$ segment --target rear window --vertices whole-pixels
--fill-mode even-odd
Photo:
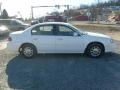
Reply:
[[[53,35],[53,25],[44,25],[42,26],[38,26],[33,28],[32,31],[32,35]]]

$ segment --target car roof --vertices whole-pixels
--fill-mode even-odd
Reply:
[[[44,23],[39,23],[32,26],[36,26],[41,25],[53,24],[56,25],[54,24],[59,25],[57,24],[62,25],[71,25],[69,23],[59,22],[42,22]]]
[[[0,19],[1,21],[4,20],[19,20],[17,19]]]

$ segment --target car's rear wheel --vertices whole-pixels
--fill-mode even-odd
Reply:
[[[35,56],[37,54],[36,49],[33,45],[26,44],[28,45],[24,45],[22,48],[22,55],[26,58],[31,58]]]
[[[90,44],[87,49],[87,52],[86,52],[88,56],[95,58],[100,57],[104,52],[104,48],[101,44],[95,43],[91,44]]]

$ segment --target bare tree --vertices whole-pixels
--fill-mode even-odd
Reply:
[[[9,18],[8,14],[6,10],[7,9],[3,9],[2,16],[3,19],[5,19]]]

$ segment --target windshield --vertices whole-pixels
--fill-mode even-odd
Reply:
[[[15,20],[16,22],[22,25],[26,24],[25,23],[19,20]]]

